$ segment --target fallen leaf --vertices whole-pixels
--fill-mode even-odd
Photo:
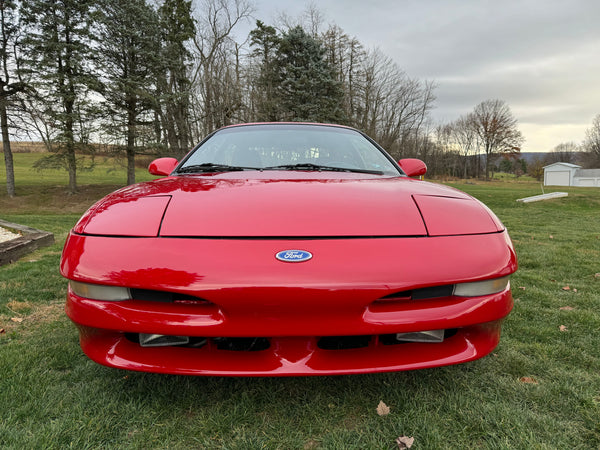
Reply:
[[[0,334],[2,334],[6,333],[6,331],[3,327],[1,330],[0,328]]]
[[[574,293],[577,293],[578,291],[575,287],[573,290]]]
[[[574,307],[568,306],[563,306],[565,307],[560,307],[559,310],[566,311],[571,311],[575,309]]]
[[[594,277],[596,278],[600,278],[600,273],[595,273]]]
[[[521,381],[522,383],[531,384],[538,384],[537,380],[531,377],[522,377],[518,380]]]
[[[411,448],[414,442],[414,437],[401,436],[396,439],[396,443],[398,444],[398,448],[401,449],[407,449]]]
[[[517,287],[522,290],[526,290],[526,287],[522,286]]]
[[[559,330],[559,331],[564,332],[568,331],[567,327],[563,325],[560,325]]]
[[[10,319],[12,322],[19,323],[23,322],[23,318],[15,317],[13,317]]]
[[[390,412],[390,408],[382,401],[380,401],[376,409],[378,415],[380,416],[384,416],[389,414]]]
[[[553,239],[554,238],[552,234],[551,236],[550,234],[549,239]]]
[[[562,288],[563,291],[569,291],[571,289],[568,285],[563,287]]]

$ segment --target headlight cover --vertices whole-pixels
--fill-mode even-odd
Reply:
[[[70,288],[77,296],[90,299],[108,301],[120,301],[132,299],[129,289],[124,287],[103,285],[84,283],[71,280],[69,282]]]
[[[509,286],[509,276],[492,279],[476,282],[462,283],[455,285],[453,295],[461,297],[471,297],[488,295],[501,292]]]

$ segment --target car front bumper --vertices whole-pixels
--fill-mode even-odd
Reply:
[[[498,344],[502,319],[511,311],[513,303],[509,287],[498,293],[475,297],[446,296],[414,300],[403,294],[426,287],[448,285],[506,276],[516,271],[516,258],[506,232],[481,235],[422,238],[281,239],[120,238],[71,234],[65,246],[60,272],[70,280],[176,293],[190,301],[166,302],[135,299],[116,302],[99,301],[80,297],[69,289],[66,312],[79,327],[81,346],[87,355],[101,364],[133,370],[180,374],[247,376],[328,375],[407,370],[461,363],[482,357],[492,351]],[[139,332],[206,339],[197,347],[143,347],[134,339]],[[394,342],[395,334],[429,330],[446,330],[447,337],[440,343]],[[300,263],[287,263],[276,260],[275,253],[286,249],[302,249],[313,253],[313,259]],[[231,346],[224,348],[220,343],[238,338],[260,338],[264,345],[257,350],[244,351]],[[339,337],[339,347],[323,346],[325,337]],[[347,346],[346,339],[358,336],[361,345]],[[389,295],[401,294],[390,300]]]

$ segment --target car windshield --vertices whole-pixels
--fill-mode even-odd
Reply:
[[[288,124],[260,124],[226,128],[218,131],[196,148],[178,169],[177,173],[187,173],[244,170],[299,170],[322,171],[343,171],[397,176],[401,173],[386,154],[360,133],[352,129],[322,125]]]

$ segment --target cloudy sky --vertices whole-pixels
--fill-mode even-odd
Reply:
[[[487,99],[501,99],[508,103],[526,139],[522,151],[548,151],[561,142],[581,142],[595,115],[600,114],[600,0],[319,0],[313,2],[324,15],[325,23],[334,23],[369,48],[377,47],[394,59],[409,76],[436,82],[436,107],[432,115],[436,122],[448,122],[470,111],[480,102]],[[255,16],[268,24],[275,24],[277,16],[283,11],[290,16],[300,16],[309,1],[275,0],[254,0],[257,7]]]

